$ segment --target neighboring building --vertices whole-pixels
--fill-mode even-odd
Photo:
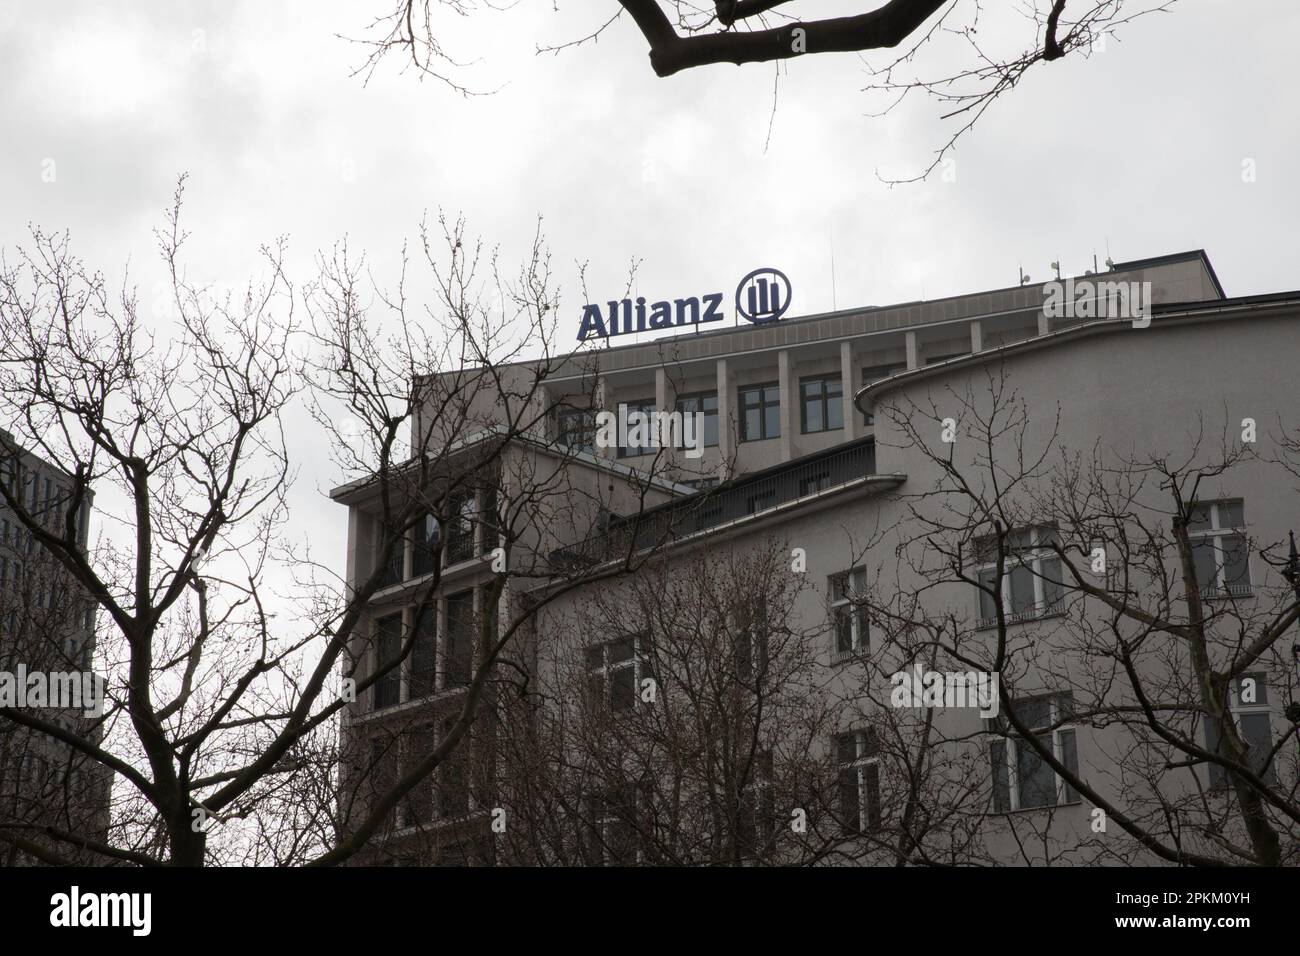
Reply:
[[[46,695],[55,691],[81,693],[92,687],[95,643],[95,605],[35,540],[13,509],[0,496],[0,669],[13,684],[37,674]],[[41,838],[40,828],[49,827],[103,842],[108,829],[111,774],[104,768],[66,744],[9,720],[0,722],[0,816],[8,832],[43,843],[63,859],[80,859],[78,852],[67,844]],[[70,511],[72,478],[28,451],[18,448],[9,433],[0,429],[0,479],[24,508],[48,530],[62,529]],[[83,709],[39,705],[57,703],[48,696],[25,701],[35,714],[98,744],[102,733],[99,722]],[[73,533],[80,549],[86,550],[91,499],[89,495],[73,515]],[[0,844],[0,858],[6,866],[38,861],[12,846]]]
[[[545,602],[528,631],[517,636],[467,748],[395,812],[367,860],[418,863],[564,862],[569,834],[520,844],[519,829],[572,826],[580,862],[691,861],[710,851],[649,852],[644,833],[670,818],[649,770],[625,788],[596,780],[578,723],[598,699],[605,730],[637,711],[647,677],[673,690],[650,619],[672,598],[666,589],[639,610],[635,575],[566,590],[576,568],[589,573],[641,547],[655,551],[660,565],[696,575],[714,603],[730,600],[704,582],[709,562],[737,567],[777,548],[802,582],[781,609],[784,633],[817,634],[814,662],[791,661],[789,681],[818,688],[798,720],[817,729],[793,756],[772,742],[749,750],[740,778],[719,758],[728,781],[721,817],[696,843],[727,841],[726,858],[790,858],[779,838],[793,810],[824,811],[813,829],[825,844],[829,826],[845,840],[811,862],[888,862],[901,833],[924,832],[924,852],[951,861],[1145,859],[1108,849],[1086,804],[999,718],[983,721],[973,709],[942,708],[935,718],[937,766],[924,799],[908,795],[888,757],[916,731],[889,708],[890,674],[911,666],[907,643],[936,621],[987,654],[1000,609],[1010,621],[1007,636],[1027,657],[1013,693],[1027,726],[1106,800],[1136,800],[1135,770],[1114,756],[1142,748],[1152,793],[1184,798],[1190,784],[1159,776],[1143,729],[1074,717],[1093,676],[1062,636],[1102,620],[1084,601],[1064,608],[1052,546],[1059,525],[1013,527],[1007,539],[1016,566],[1002,577],[1003,608],[972,583],[930,581],[935,569],[913,561],[943,533],[967,547],[953,574],[993,583],[989,515],[944,515],[962,497],[940,489],[953,469],[981,470],[979,443],[939,435],[949,417],[959,429],[994,411],[998,393],[1024,411],[1016,445],[994,432],[983,451],[1035,475],[1025,447],[1195,455],[1186,430],[1200,413],[1207,434],[1256,423],[1263,457],[1300,450],[1276,439],[1300,401],[1300,293],[1227,299],[1204,252],[1117,264],[1095,282],[1150,283],[1150,319],[1050,316],[1039,285],[898,306],[853,310],[578,353],[549,367],[536,401],[539,422],[528,438],[493,447],[491,421],[501,407],[488,389],[472,398],[438,459],[482,478],[446,529],[407,543],[353,642],[360,675],[394,654],[412,627],[425,628],[404,665],[360,697],[345,719],[345,806],[365,811],[364,783],[379,791],[443,732],[472,669],[474,624],[529,602]],[[1193,555],[1207,606],[1290,593],[1250,545],[1277,543],[1300,518],[1295,488],[1248,457],[1190,500]],[[595,446],[596,411],[621,407],[704,413],[704,455]],[[502,501],[519,503],[523,476],[566,476],[563,496],[527,521],[526,561],[510,563],[500,610],[489,607]],[[1285,736],[1284,705],[1295,692],[1295,670],[1274,663],[1249,670],[1262,693],[1233,691],[1233,715],[1254,756]],[[355,587],[374,567],[376,490],[363,481],[333,492],[350,510],[348,580]],[[759,673],[778,659],[755,635],[777,626],[763,609],[738,623],[731,680],[761,694]],[[521,795],[560,764],[583,765],[574,794]],[[411,604],[442,549],[444,572],[424,625]],[[498,689],[523,675],[541,702],[525,720]],[[529,754],[533,720],[562,729],[559,753]],[[1295,785],[1295,747],[1280,750],[1260,772]],[[1128,502],[1160,516],[1158,488],[1134,487]],[[738,579],[731,611],[765,604]],[[1202,765],[1205,789],[1223,796],[1223,769]],[[1143,662],[1174,688],[1177,659]],[[1192,721],[1190,734],[1213,750],[1215,732]],[[443,427],[433,414],[416,422],[414,437]],[[590,691],[581,706],[568,688],[575,675]],[[501,810],[513,841],[490,829]],[[1031,496],[1006,503],[1031,514]],[[526,380],[532,366],[507,369]]]

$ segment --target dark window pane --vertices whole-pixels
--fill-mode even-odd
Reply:
[[[1010,811],[1009,792],[1009,776],[1006,757],[1006,742],[1002,740],[992,740],[989,745],[989,753],[992,772],[994,807],[994,812],[1001,813]]]
[[[1062,571],[1060,560],[1055,558],[1040,560],[1041,584],[1044,596],[1044,613],[1060,609],[1063,597]]]
[[[1078,765],[1076,735],[1073,729],[1064,729],[1059,732],[1059,737],[1062,749],[1062,762],[1071,773],[1078,775]],[[1072,803],[1078,799],[1078,794],[1069,783],[1065,782],[1064,789],[1065,793],[1064,798],[1066,802]]]
[[[1218,527],[1223,528],[1244,528],[1244,514],[1243,503],[1240,499],[1221,501],[1218,507]]]
[[[1229,588],[1249,587],[1247,540],[1243,534],[1223,535],[1220,539],[1223,555],[1223,582]]]
[[[980,619],[987,621],[993,621],[996,617],[996,599],[994,595],[981,588],[979,592],[980,600]],[[982,585],[991,590],[996,591],[995,583],[996,569],[988,569],[979,572],[979,579]]]
[[[473,592],[464,592],[447,598],[447,681],[450,686],[461,686],[469,683],[472,665],[473,631]]]
[[[1043,807],[1056,805],[1055,775],[1051,768],[1026,741],[1020,739],[1017,743],[1017,768],[1021,808]],[[1049,750],[1052,743],[1051,734],[1037,737]]]
[[[435,689],[436,657],[436,606],[430,605],[424,612],[415,626],[416,638],[412,652],[409,694],[412,698],[427,696],[433,693]]]
[[[1011,613],[1018,616],[1033,616],[1036,608],[1034,586],[1034,575],[1030,568],[1018,565],[1011,568],[1009,573],[1011,597]]]
[[[1269,784],[1276,783],[1276,773],[1275,764],[1269,759],[1273,745],[1270,715],[1266,713],[1248,713],[1239,715],[1238,719],[1242,737],[1249,746],[1248,756],[1251,769]]]
[[[413,558],[413,575],[420,576],[430,573],[434,570],[439,544],[439,527],[435,517],[429,513],[415,525],[415,544]]]
[[[854,768],[849,768],[840,771],[837,778],[838,806],[841,824],[846,833],[856,833],[861,831],[861,818],[858,771]]]
[[[877,763],[870,763],[862,768],[867,816],[867,824],[869,829],[874,830],[879,828],[881,823],[881,814],[878,767]]]
[[[634,669],[630,666],[624,666],[610,670],[610,703],[612,708],[616,710],[625,710],[634,707],[636,694]]]
[[[1202,591],[1212,591],[1217,589],[1217,573],[1214,540],[1211,536],[1193,540],[1192,545],[1192,553],[1197,583]]]
[[[377,671],[390,667],[374,685],[374,705],[376,709],[395,705],[399,702],[400,688],[400,665],[396,662],[400,652],[402,621],[400,614],[385,617],[377,620],[376,665]]]

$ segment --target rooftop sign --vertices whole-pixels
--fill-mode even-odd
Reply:
[[[723,308],[724,293],[714,292],[698,296],[656,301],[647,305],[645,297],[609,301],[606,308],[596,304],[585,304],[577,339],[581,341],[599,337],[605,338],[635,332],[649,331],[721,321],[726,318]],[[737,315],[756,325],[779,320],[789,308],[791,297],[791,286],[785,275],[776,269],[762,268],[753,271],[744,277],[737,287],[734,300]]]

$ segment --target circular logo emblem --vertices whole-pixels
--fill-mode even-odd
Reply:
[[[735,303],[738,314],[748,321],[758,325],[779,320],[789,307],[791,299],[791,286],[786,276],[778,270],[771,268],[759,268],[744,277],[737,287]]]

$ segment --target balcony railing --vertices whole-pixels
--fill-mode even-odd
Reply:
[[[635,515],[611,518],[605,531],[579,548],[570,548],[554,556],[557,560],[582,563],[603,560],[632,545],[636,549],[648,548],[662,541],[681,538],[780,507],[873,474],[875,468],[874,439],[866,438],[830,449],[822,453],[745,476]]]

